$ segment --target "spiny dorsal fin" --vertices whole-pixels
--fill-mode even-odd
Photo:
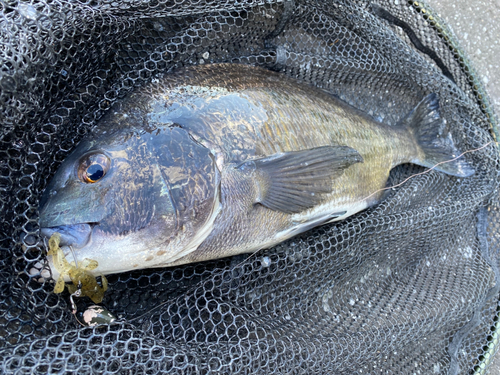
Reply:
[[[246,168],[251,167],[255,169],[255,179],[258,195],[255,203],[259,203],[270,209],[287,213],[297,213],[312,207],[320,202],[324,193],[330,193],[332,189],[332,180],[341,176],[346,168],[356,163],[363,162],[361,155],[355,150],[347,146],[325,146],[312,149],[284,153],[244,163],[238,168]]]

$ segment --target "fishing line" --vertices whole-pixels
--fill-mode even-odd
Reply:
[[[74,259],[76,269],[77,267],[78,269],[78,263],[76,255],[72,246],[70,245],[68,245],[69,248],[72,255]]]
[[[466,154],[478,151],[485,148],[494,142],[492,140],[484,145],[476,149],[468,150],[464,152],[458,156],[452,159],[440,162],[436,164],[430,168],[424,171],[410,176],[398,184],[381,189],[377,190],[363,199],[354,203],[358,203],[362,202],[376,194],[384,191],[399,187],[405,183],[412,178],[428,173],[439,166],[443,164],[452,162],[458,159]]]
[[[384,191],[399,187],[407,182],[411,179],[415,177],[429,173],[434,169],[443,164],[452,162],[458,159],[467,154],[479,151],[487,147],[495,141],[491,141],[478,148],[469,150],[468,150],[453,158],[445,161],[440,162],[434,165],[430,168],[422,172],[414,174],[408,177],[401,182],[397,184],[377,190],[372,193],[366,197],[354,203],[355,204],[360,203],[373,196],[374,195]],[[129,324],[140,319],[164,305],[173,300],[171,299],[163,302],[137,317],[128,320]],[[257,255],[261,250],[265,250],[262,248],[255,251],[239,263],[235,265],[232,269],[234,269],[241,266],[253,257]],[[193,290],[198,286],[193,286],[191,290]]]
[[[428,169],[422,172],[411,175],[399,183],[394,185],[377,190],[372,193],[366,197],[360,200],[353,203],[354,204],[361,203],[373,196],[381,192],[399,187],[406,183],[411,179],[415,177],[429,173],[440,165],[452,162],[458,159],[467,154],[479,151],[487,147],[495,141],[490,141],[479,148],[468,150],[455,157],[451,159],[440,162],[434,165]],[[257,250],[251,254],[241,262],[234,267],[242,266],[241,265],[246,262],[262,250],[265,248],[262,248]]]

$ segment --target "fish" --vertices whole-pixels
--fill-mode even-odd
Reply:
[[[453,160],[459,153],[447,124],[440,114],[439,99],[436,93],[426,95],[415,108],[396,125],[389,126],[320,89],[264,68],[240,64],[214,64],[187,67],[159,76],[114,104],[62,163],[44,191],[39,206],[41,235],[48,238],[59,232],[61,248],[69,259],[93,261],[98,266],[88,271],[97,276],[150,268],[167,267],[221,258],[268,248],[316,226],[342,220],[380,202],[390,172],[397,164],[412,163],[460,178],[470,177],[475,171],[463,157]],[[60,276],[49,256],[50,276],[57,280]]]

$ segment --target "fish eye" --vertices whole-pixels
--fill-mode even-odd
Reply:
[[[110,165],[110,160],[105,154],[95,153],[97,154],[92,154],[85,157],[81,160],[78,169],[78,176],[80,180],[86,183],[94,183],[98,181],[104,177],[109,169]]]

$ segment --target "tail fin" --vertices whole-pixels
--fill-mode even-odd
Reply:
[[[440,115],[438,98],[436,94],[432,93],[423,99],[411,113],[403,120],[401,125],[408,127],[414,135],[417,142],[424,155],[423,160],[413,160],[415,164],[425,166],[447,174],[459,177],[467,177],[474,174],[474,170],[463,157],[450,161],[461,154],[456,148],[446,123]],[[446,162],[438,165],[436,164]]]

